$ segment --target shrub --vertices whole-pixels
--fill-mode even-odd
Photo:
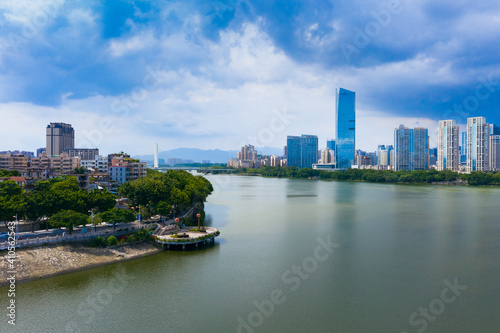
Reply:
[[[89,242],[89,246],[94,247],[106,247],[108,243],[104,237],[98,236],[98,237],[94,239]]]
[[[107,242],[109,246],[113,246],[118,244],[118,241],[116,237],[115,236],[111,236],[107,238]]]

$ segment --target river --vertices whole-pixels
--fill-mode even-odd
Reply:
[[[7,324],[7,287],[0,288],[2,317],[0,332],[355,332],[500,332],[500,188],[421,186],[335,182],[218,175],[208,177],[216,190],[205,205],[209,223],[222,231],[215,245],[192,251],[164,251],[154,256],[16,285],[16,327]]]

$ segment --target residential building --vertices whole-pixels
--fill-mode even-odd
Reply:
[[[321,149],[321,153],[320,164],[335,164],[335,154],[333,149],[327,148],[322,150]]]
[[[270,166],[275,167],[280,167],[281,165],[281,160],[280,156],[274,154],[270,156]]]
[[[489,147],[490,124],[486,123],[486,119],[483,117],[472,117],[467,119],[467,153],[466,172],[479,171],[485,171],[489,170]]]
[[[461,132],[461,137],[460,156],[460,163],[461,167],[466,166],[467,160],[467,132],[465,131],[466,132]]]
[[[178,164],[182,164],[183,162],[182,158],[168,158],[167,162],[169,166],[174,166]]]
[[[97,155],[98,157],[99,153],[99,149],[95,148],[69,148],[64,150],[69,156],[70,157],[78,157],[82,160],[94,160]]]
[[[437,159],[437,170],[444,170],[459,171],[459,126],[457,126],[455,120],[441,120],[438,124],[438,136]]]
[[[146,176],[147,172],[146,162],[142,162],[136,159],[131,159],[128,154],[113,154],[111,165],[108,165],[109,173],[109,177],[111,181],[116,181],[118,185],[120,185],[128,181],[133,181]]]
[[[27,169],[29,165],[29,160],[27,156],[20,154],[15,154],[8,152],[10,153],[1,154],[0,157],[0,169],[11,170],[16,170],[21,171],[19,170]]]
[[[500,171],[500,135],[491,135],[489,145],[490,149],[489,156],[489,169],[492,171]]]
[[[390,166],[392,163],[392,153],[393,149],[394,149],[392,145],[384,146],[386,145],[379,145],[377,149],[376,156],[376,165],[381,166]]]
[[[347,169],[354,164],[355,156],[355,92],[340,88],[336,93],[335,119],[336,125],[335,148],[336,160],[336,165],[338,169]]]
[[[108,160],[107,156],[95,155],[94,159],[88,160],[81,160],[80,162],[80,166],[84,168],[93,172],[104,173],[108,173]]]
[[[403,170],[427,170],[429,167],[429,138],[427,129],[418,127],[413,129],[407,128],[402,124],[398,129],[395,129],[395,141],[394,146],[395,158],[394,167],[396,171]]]
[[[64,152],[65,149],[74,148],[74,131],[73,127],[69,124],[61,123],[50,123],[46,129],[46,155],[49,157],[53,156],[57,156]]]

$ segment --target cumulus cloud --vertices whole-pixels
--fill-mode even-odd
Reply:
[[[155,142],[170,148],[184,146],[206,148],[237,149],[240,144],[252,143],[261,146],[284,146],[287,135],[318,134],[323,147],[325,139],[333,136],[333,115],[335,88],[342,87],[357,92],[357,144],[360,149],[374,150],[378,144],[392,144],[393,128],[400,124],[428,126],[432,134],[439,119],[447,118],[483,115],[490,121],[500,122],[497,106],[500,99],[500,68],[493,41],[499,38],[499,5],[493,2],[471,6],[465,2],[400,1],[396,11],[390,4],[376,1],[340,1],[333,3],[322,1],[251,1],[221,0],[212,2],[186,1],[164,4],[133,1],[102,6],[94,2],[74,2],[54,1],[58,11],[29,38],[23,37],[23,27],[37,12],[34,6],[27,11],[23,1],[5,1],[0,6],[0,22],[7,33],[0,35],[0,109],[3,118],[17,124],[21,120],[29,134],[10,144],[14,132],[9,129],[0,134],[6,149],[34,149],[44,145],[43,127],[51,121],[67,121],[74,125],[81,145],[100,147],[104,152],[125,149],[138,154]],[[490,94],[473,106],[463,107],[479,87]],[[274,124],[285,109],[288,117],[284,127]],[[342,44],[356,48],[348,60],[341,48]],[[11,46],[12,35],[24,38],[15,51]]]

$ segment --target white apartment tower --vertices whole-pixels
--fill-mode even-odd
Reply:
[[[490,126],[484,117],[472,117],[467,119],[467,158],[466,171],[469,173],[473,171],[485,171],[489,170],[489,138]]]
[[[440,121],[439,120],[438,131],[437,164],[437,170],[441,171],[446,170],[459,171],[459,126],[457,126],[455,120],[444,120]]]

